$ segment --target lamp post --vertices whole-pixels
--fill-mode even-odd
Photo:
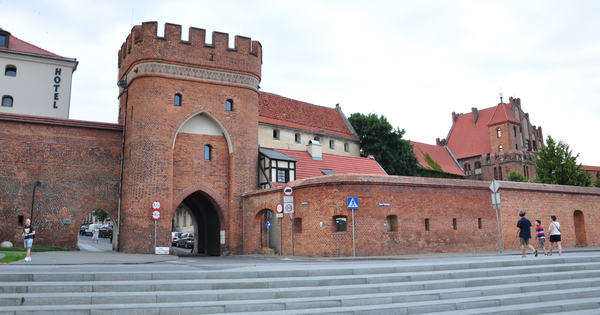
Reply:
[[[32,223],[33,221],[33,215],[34,209],[35,195],[36,187],[41,187],[41,183],[39,180],[34,183],[33,191],[32,202],[31,212],[30,219]]]

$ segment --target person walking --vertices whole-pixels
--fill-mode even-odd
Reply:
[[[537,232],[536,238],[539,242],[539,245],[542,250],[543,250],[545,256],[546,255],[547,257],[547,253],[545,247],[545,242],[546,238],[545,237],[545,233],[543,228],[541,225],[541,220],[535,220],[536,224],[536,234]]]
[[[95,240],[97,244],[98,242],[99,230],[100,229],[96,226],[94,230],[94,233],[92,237],[92,244],[94,241]]]
[[[549,227],[550,237],[550,247],[549,256],[553,255],[552,254],[553,248],[554,243],[556,243],[558,248],[559,254],[560,257],[562,254],[561,237],[560,224],[557,220],[557,218],[555,215],[551,215],[552,222]]]
[[[24,225],[23,230],[22,236],[24,240],[24,246],[26,250],[26,256],[25,261],[31,261],[31,249],[34,237],[35,237],[35,230],[34,226],[31,225],[31,221],[28,217],[28,219],[26,219],[25,227]]]
[[[526,254],[525,245],[533,251],[534,256],[537,256],[537,250],[530,244],[531,234],[530,228],[532,227],[531,222],[525,218],[526,212],[522,211],[518,214],[521,218],[517,223],[516,235],[519,239],[519,244],[521,245],[522,253],[523,254],[522,258],[526,258]]]

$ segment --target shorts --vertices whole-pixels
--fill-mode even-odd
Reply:
[[[519,244],[522,245],[530,245],[530,238],[521,238],[520,236],[519,240]]]
[[[539,244],[540,248],[544,248],[545,246],[545,238],[539,238],[538,241],[539,239]]]
[[[550,235],[550,242],[552,243],[561,242],[561,235]]]
[[[26,248],[30,248],[32,247],[33,239],[34,238],[28,238],[24,239],[24,247]]]

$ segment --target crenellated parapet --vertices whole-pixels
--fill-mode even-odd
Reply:
[[[169,72],[164,74],[175,75],[197,76],[203,75],[205,79],[219,81],[227,83],[239,79],[242,85],[253,85],[257,87],[261,77],[262,53],[262,45],[257,41],[252,41],[249,37],[235,36],[235,48],[229,48],[229,35],[221,32],[212,32],[212,44],[206,44],[206,30],[190,27],[188,41],[181,39],[181,25],[166,23],[164,37],[157,36],[157,22],[145,22],[140,25],[135,25],[120,49],[118,59],[119,79],[124,79],[126,74],[135,71],[138,75],[142,69],[135,69],[137,65],[145,64],[145,68],[152,73],[158,73],[159,68],[151,65],[164,64],[163,70],[168,68]]]

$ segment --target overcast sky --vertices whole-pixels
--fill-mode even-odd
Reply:
[[[62,56],[76,58],[80,63],[73,77],[70,118],[117,123],[117,53],[133,26],[146,21],[157,21],[162,34],[166,22],[181,25],[186,41],[189,27],[205,28],[208,32],[217,31],[246,36],[261,42],[263,49],[263,66],[261,90],[322,106],[333,107],[339,102],[346,116],[356,112],[386,116],[393,126],[406,130],[405,138],[431,144],[438,138],[445,138],[451,126],[451,112],[468,113],[473,106],[481,109],[498,105],[500,88],[506,100],[511,96],[520,97],[523,110],[529,113],[532,124],[542,127],[544,134],[567,142],[582,164],[600,166],[600,145],[595,143],[600,117],[600,1],[416,1],[309,1],[224,1],[220,0],[168,1],[0,0],[0,26],[19,38]]]

